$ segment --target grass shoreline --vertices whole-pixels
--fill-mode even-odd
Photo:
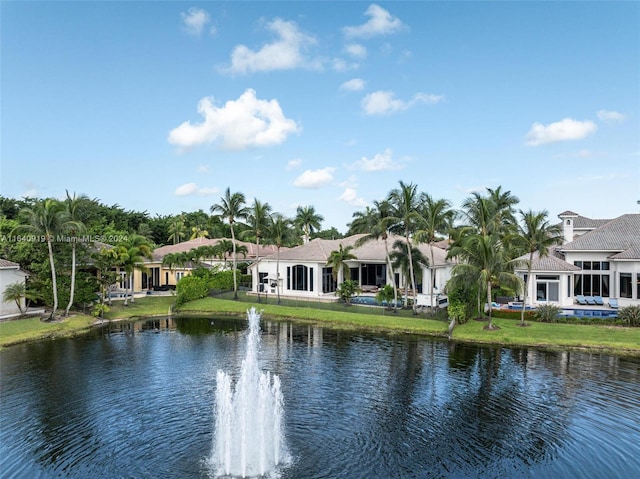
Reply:
[[[265,319],[289,321],[304,324],[318,324],[328,328],[425,336],[447,339],[447,322],[418,316],[374,310],[368,314],[361,309],[328,310],[315,307],[314,302],[301,306],[286,306],[254,302],[253,298],[245,297],[240,301],[208,297],[185,304],[174,315],[180,317],[210,315],[214,314],[244,318],[248,309],[254,307],[260,311]],[[633,328],[613,326],[563,324],[530,322],[527,328],[518,327],[519,320],[493,318],[493,323],[501,328],[496,331],[486,331],[482,329],[485,323],[471,320],[462,325],[456,325],[451,341],[509,347],[529,347],[551,349],[574,349],[620,355],[640,356],[640,328]],[[102,323],[94,317],[78,313],[58,322],[46,323],[37,318],[26,318],[0,323],[0,348],[24,342],[74,336],[83,334]],[[131,321],[151,317],[167,317],[175,299],[171,297],[140,298],[126,308],[123,304],[114,305],[102,322],[112,321]]]

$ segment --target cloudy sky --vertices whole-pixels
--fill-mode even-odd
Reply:
[[[165,215],[200,209],[208,211],[227,187],[271,204],[274,210],[293,216],[297,205],[312,205],[326,218],[323,226],[345,231],[354,212],[383,197],[402,180],[438,198],[448,198],[456,208],[473,192],[500,186],[521,198],[521,209],[548,210],[552,217],[568,209],[596,219],[640,211],[640,2],[200,2],[1,2],[1,101],[0,188],[4,196],[62,197],[66,189],[130,209]]]

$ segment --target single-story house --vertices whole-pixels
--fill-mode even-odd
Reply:
[[[15,316],[20,314],[20,308],[25,311],[25,298],[23,297],[20,301],[21,304],[19,308],[15,301],[5,302],[1,300],[7,287],[13,284],[18,283],[25,284],[28,275],[25,271],[21,270],[19,264],[5,259],[0,258],[0,317],[8,317]]]
[[[338,250],[341,244],[344,248],[352,246],[351,253],[357,258],[346,262],[350,270],[349,278],[358,282],[364,293],[374,293],[386,284],[394,285],[402,291],[407,283],[410,289],[410,279],[399,270],[388,271],[384,241],[380,239],[368,241],[357,247],[356,242],[365,235],[359,234],[340,239],[330,240],[317,238],[302,245],[264,257],[249,267],[253,277],[252,292],[269,295],[280,295],[284,297],[336,301],[335,291],[342,278],[334,279],[332,267],[326,265],[332,252]],[[422,268],[422,282],[417,285],[418,303],[422,305],[436,304],[436,300],[444,291],[446,283],[450,277],[453,263],[446,259],[447,252],[440,243],[433,246],[433,264],[428,266],[414,265]],[[431,250],[426,243],[417,246],[431,264]],[[394,241],[404,238],[390,234],[386,244],[391,253]],[[433,300],[431,299],[429,283],[433,281]]]
[[[541,258],[536,255],[533,262],[532,278],[527,296],[527,304],[555,304],[561,307],[574,306],[578,297],[600,296],[606,305],[610,299],[616,299],[620,307],[631,305],[640,305],[640,214],[627,214],[608,220],[587,218],[570,211],[559,214],[565,243],[551,251],[548,257]],[[522,266],[516,269],[517,274],[526,277],[526,267]]]

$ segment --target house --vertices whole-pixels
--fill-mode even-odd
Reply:
[[[170,265],[163,261],[168,254],[183,253],[204,246],[214,246],[225,239],[212,239],[199,237],[194,239],[175,244],[162,246],[153,251],[151,259],[146,259],[143,263],[144,268],[136,270],[134,274],[134,292],[145,292],[150,290],[167,289],[174,289],[178,282],[183,276],[188,275],[198,266],[210,267],[217,266],[224,268],[231,267],[232,254],[228,253],[225,257],[221,258],[210,257],[201,259],[199,263],[189,262],[182,264]],[[259,257],[272,254],[275,250],[275,246],[261,245],[258,252],[255,243],[236,241],[236,248],[246,248],[246,254],[237,253],[237,262],[253,262]],[[124,279],[120,282],[123,288],[128,285]]]
[[[640,214],[626,214],[616,218],[605,220],[601,219],[595,220],[584,217],[569,211],[560,214],[564,239],[564,244],[558,247],[545,258],[534,257],[531,280],[527,304],[555,304],[562,307],[573,306],[576,301],[576,296],[601,296],[606,304],[609,298],[618,299],[619,306],[640,305]],[[515,271],[524,278],[526,274],[526,267],[520,267]]]
[[[19,308],[15,301],[5,302],[1,300],[7,287],[13,284],[18,283],[25,284],[28,274],[24,271],[20,269],[20,264],[0,258],[0,318],[15,316],[21,314],[20,309],[25,310],[25,299],[24,297],[20,300],[21,304]]]
[[[350,246],[354,248],[350,252],[357,258],[346,262],[350,269],[349,278],[358,282],[364,293],[374,293],[386,284],[394,285],[401,290],[411,282],[398,269],[389,274],[386,262],[385,242],[381,239],[371,240],[357,247],[356,242],[365,235],[357,234],[342,239],[330,240],[317,238],[302,245],[261,258],[259,263],[254,263],[249,267],[253,279],[252,290],[254,294],[278,295],[278,289],[281,297],[333,301],[337,299],[335,293],[338,283],[333,277],[333,270],[327,263],[332,251],[338,250],[341,244],[344,248]],[[446,259],[446,250],[439,246],[433,246],[433,263],[430,267],[415,265],[422,268],[422,283],[417,285],[418,304],[430,305],[431,301],[429,283],[433,280],[434,290],[433,303],[444,290],[446,283],[450,277],[453,264]],[[417,246],[431,263],[431,250],[428,245],[422,244]],[[394,242],[402,237],[389,234],[387,245],[390,253]]]

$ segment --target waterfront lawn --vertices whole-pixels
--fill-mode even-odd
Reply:
[[[68,317],[64,318],[60,316],[58,321],[52,322],[47,322],[41,321],[40,317],[30,317],[11,320],[0,322],[0,347],[3,347],[27,341],[43,339],[55,337],[62,337],[71,336],[81,331],[90,329],[96,318],[82,314],[73,314]]]
[[[130,319],[147,317],[164,315],[168,315],[169,311],[175,301],[175,296],[148,296],[140,298],[136,298],[134,303],[129,301],[128,306],[124,306],[124,300],[112,301],[112,305],[108,307],[110,311],[104,314],[104,319],[108,320],[123,319]]]
[[[543,323],[530,321],[528,327],[521,327],[518,320],[502,319],[494,318],[492,323],[502,329],[491,331],[482,330],[486,322],[471,320],[464,324],[456,326],[453,336],[455,340],[483,343],[494,343],[509,346],[524,345],[546,347],[569,347],[635,351],[640,353],[640,328],[633,328],[616,326]]]

